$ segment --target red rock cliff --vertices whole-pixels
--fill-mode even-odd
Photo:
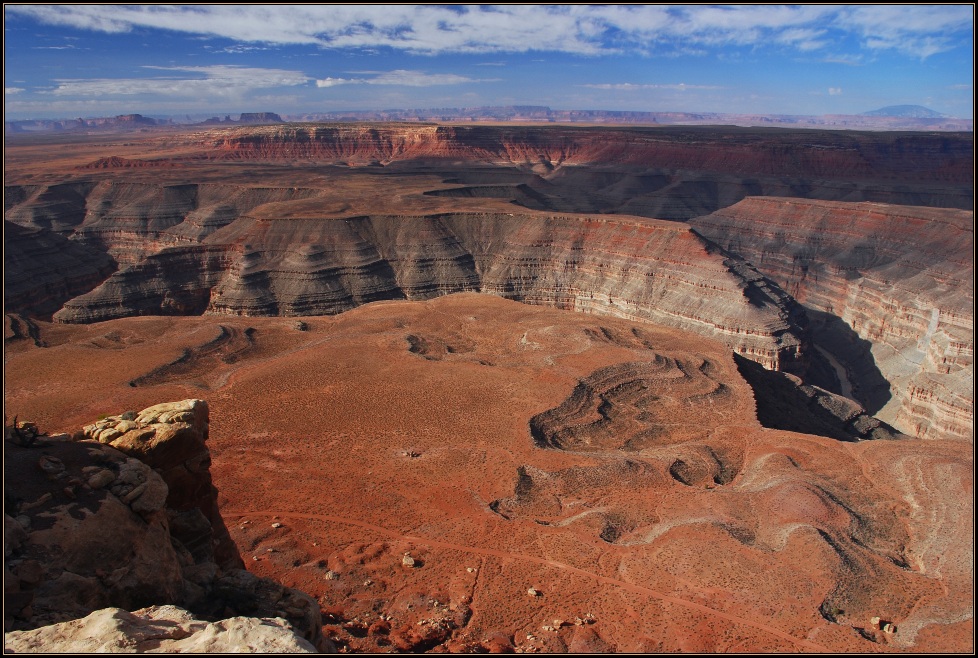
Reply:
[[[789,367],[801,359],[804,319],[791,298],[735,256],[721,252],[679,224],[636,218],[484,213],[423,216],[383,216],[330,220],[239,221],[224,231],[229,243],[169,248],[117,273],[94,291],[68,302],[54,318],[62,322],[89,322],[143,314],[220,313],[238,315],[309,315],[338,313],[372,301],[387,299],[426,299],[446,293],[477,290],[527,302],[654,322],[720,338],[738,352],[771,368]]]

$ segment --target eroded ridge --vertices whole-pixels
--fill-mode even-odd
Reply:
[[[730,390],[714,377],[716,367],[710,360],[694,356],[675,358],[656,353],[650,361],[620,363],[597,370],[577,384],[570,396],[560,406],[537,415],[530,419],[530,433],[537,446],[564,450],[593,452],[610,450],[635,451],[665,443],[678,443],[705,435],[705,428],[721,423],[729,410]],[[693,414],[702,421],[695,426],[683,421]]]
[[[250,327],[243,330],[218,324],[215,337],[200,345],[184,348],[180,356],[171,362],[158,367],[145,374],[130,380],[129,385],[133,387],[157,384],[181,380],[190,377],[201,370],[201,366],[215,366],[235,363],[252,348],[256,330]],[[198,381],[196,385],[206,389],[211,388],[208,384]]]

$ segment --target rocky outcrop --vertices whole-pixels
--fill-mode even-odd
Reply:
[[[5,627],[30,628],[84,616],[95,609],[111,605],[133,609],[156,603],[174,603],[184,596],[185,585],[180,559],[172,545],[164,505],[168,489],[160,476],[144,464],[107,447],[66,441],[42,440],[31,446],[14,445],[8,437],[5,447],[5,484],[6,490],[5,547],[7,574],[5,580]]]
[[[243,568],[243,563],[229,535],[217,506],[217,490],[212,484],[210,472],[210,453],[205,443],[208,435],[209,417],[208,405],[202,400],[190,399],[179,402],[156,405],[136,414],[108,417],[82,429],[84,437],[107,444],[159,473],[169,490],[165,500],[172,536],[189,550],[197,563],[215,562],[222,568]]]
[[[798,368],[802,359],[805,317],[790,298],[741,259],[716,248],[679,224],[633,218],[484,213],[423,216],[377,216],[335,220],[241,221],[227,229],[235,236],[236,246],[213,245],[165,250],[117,273],[96,290],[67,303],[54,317],[58,322],[91,322],[130,315],[208,313],[243,315],[306,315],[339,313],[371,301],[387,299],[426,299],[452,292],[479,291],[531,303],[663,324],[718,338],[740,353],[771,368]]]
[[[65,622],[29,631],[16,631],[5,634],[5,651],[16,653],[308,653],[316,653],[316,648],[297,634],[282,619],[259,619],[247,617],[235,617],[212,623],[196,619],[186,611],[174,606],[154,606],[130,612],[115,607],[99,610],[79,620]]]
[[[877,389],[844,391],[875,413],[879,418],[906,433],[926,438],[973,439],[974,263],[973,212],[862,203],[840,203],[778,198],[751,198],[691,223],[697,232],[745,257],[812,311],[815,344],[837,363],[842,385],[871,379],[861,370],[875,366],[889,384]]]
[[[7,427],[5,445],[5,630],[26,630],[83,617],[100,608],[117,607],[132,610],[154,605],[180,605],[203,619],[215,621],[241,615],[286,619],[309,643],[322,644],[320,611],[315,601],[303,593],[247,572],[220,516],[209,471],[210,458],[206,445],[209,409],[203,400],[184,400],[104,419],[84,428],[73,442],[68,436],[46,437],[29,424]]]

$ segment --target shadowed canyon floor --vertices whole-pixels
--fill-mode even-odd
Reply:
[[[127,318],[88,325],[34,324],[33,337],[17,338],[7,320],[5,409],[53,431],[73,431],[100,414],[114,414],[170,399],[205,397],[211,406],[212,473],[227,524],[250,569],[311,593],[324,608],[327,634],[348,650],[514,648],[521,651],[967,651],[973,649],[972,450],[967,442],[894,440],[853,443],[760,427],[752,395],[726,346],[672,329],[524,305],[495,297],[468,293],[422,302],[379,302],[334,317],[286,318]]]

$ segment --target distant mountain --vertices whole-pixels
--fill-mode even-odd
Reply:
[[[5,134],[57,132],[79,132],[125,130],[132,130],[171,124],[171,120],[158,120],[138,114],[127,114],[111,117],[85,118],[50,120],[46,119],[28,120],[5,122]]]
[[[947,118],[947,115],[942,114],[920,105],[897,105],[893,106],[888,106],[872,111],[862,113],[863,116],[890,117],[920,119],[930,119]]]

